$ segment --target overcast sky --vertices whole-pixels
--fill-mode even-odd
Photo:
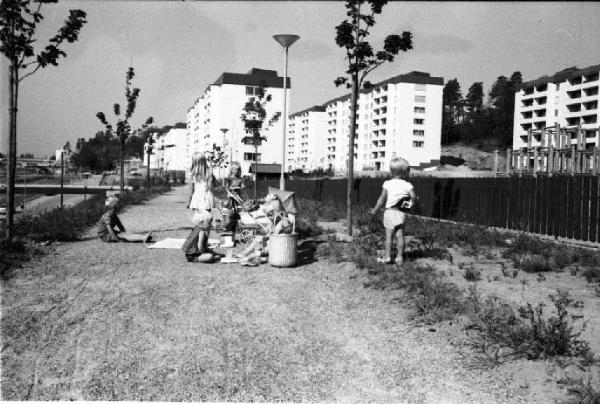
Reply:
[[[254,67],[283,71],[283,49],[271,38],[274,33],[290,33],[300,35],[301,39],[290,48],[288,73],[292,81],[290,108],[291,113],[344,94],[344,89],[335,87],[333,80],[344,71],[344,52],[334,44],[335,26],[345,18],[344,2],[298,1],[86,1],[61,1],[41,9],[46,18],[38,31],[39,44],[44,45],[68,15],[68,8],[82,8],[88,15],[78,42],[66,46],[67,57],[60,60],[59,66],[43,69],[21,83],[19,111],[18,153],[32,152],[36,155],[50,155],[69,139],[73,145],[78,137],[90,138],[102,127],[94,115],[103,110],[111,119],[113,102],[124,104],[124,81],[127,68],[133,66],[136,73],[133,84],[142,90],[133,121],[134,128],[151,115],[160,126],[185,120],[186,111],[210,84],[224,71],[244,73]],[[600,3],[544,2],[392,2],[385,6],[372,33],[371,41],[378,49],[386,35],[409,30],[414,34],[414,49],[400,55],[394,62],[381,67],[371,74],[370,79],[374,82],[414,70],[424,71],[448,80],[457,77],[464,94],[473,82],[482,81],[486,95],[496,77],[519,70],[527,81],[571,66],[584,67],[600,63]],[[2,118],[6,120],[7,67],[2,57]],[[2,151],[6,152],[6,123],[2,123]]]

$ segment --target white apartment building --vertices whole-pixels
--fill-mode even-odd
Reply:
[[[324,167],[325,161],[325,149],[326,139],[323,135],[327,129],[327,124],[325,111],[325,107],[317,105],[289,116],[288,125],[286,147],[286,162],[285,167],[288,172],[298,169],[308,172]]]
[[[391,158],[400,157],[407,159],[412,166],[435,164],[439,162],[441,151],[442,99],[443,77],[433,77],[428,73],[414,71],[407,74],[399,75],[377,83],[370,90],[362,90],[359,94],[357,115],[356,137],[354,145],[355,171],[388,171]],[[347,169],[348,143],[350,108],[350,96],[346,95],[325,102],[322,106],[326,111],[315,110],[303,119],[308,119],[308,123],[304,123],[304,129],[321,114],[326,120],[325,130],[319,125],[311,125],[315,133],[306,135],[306,129],[304,141],[311,139],[324,139],[324,155],[320,168],[331,169],[337,174],[345,174]],[[297,143],[301,130],[297,123],[288,128],[288,139],[294,138],[294,150],[288,149],[288,157],[299,158]],[[313,149],[312,156],[318,156],[322,143],[310,140],[304,149]],[[302,168],[301,164],[295,164],[293,168]],[[291,116],[295,117],[305,110]],[[310,165],[306,165],[306,170],[310,169]]]
[[[186,159],[187,133],[187,129],[177,128],[172,128],[164,135],[158,138],[155,145],[156,155],[160,168],[166,171],[173,170],[185,170],[189,168],[190,160]]]
[[[208,86],[204,92],[187,111],[186,153],[186,159],[191,162],[191,155],[196,151],[204,152],[212,149],[213,144],[221,147],[227,154],[231,161],[237,161],[241,164],[243,175],[248,175],[250,167],[254,160],[255,151],[253,146],[242,143],[242,139],[246,136],[244,125],[241,119],[243,107],[250,97],[254,96],[259,86],[264,85],[272,98],[266,105],[267,118],[264,124],[276,113],[282,114],[283,104],[283,77],[277,75],[277,71],[252,68],[248,73],[244,74],[224,72],[213,84]],[[283,133],[282,118],[273,125],[260,133],[268,139],[258,147],[257,156],[258,162],[282,164]],[[289,106],[290,77],[287,81],[287,102]],[[227,170],[222,170],[224,176]]]
[[[515,102],[513,136],[513,149],[517,149],[527,147],[529,142],[531,147],[552,145],[556,147],[557,138],[553,136],[542,136],[541,129],[558,126],[563,129],[570,129],[570,145],[577,145],[577,128],[582,134],[584,147],[589,148],[600,145],[600,112],[598,105],[600,99],[599,90],[599,79],[600,65],[596,65],[581,69],[571,67],[558,72],[551,76],[543,76],[534,80],[522,83],[519,90],[515,93]],[[529,135],[530,130],[532,134],[530,140]]]

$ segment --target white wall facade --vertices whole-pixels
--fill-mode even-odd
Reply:
[[[441,152],[442,101],[443,77],[431,77],[428,73],[413,72],[394,77],[376,84],[371,90],[359,92],[356,138],[354,144],[355,171],[389,171],[389,161],[396,157],[404,157],[413,166],[430,163],[435,164],[439,161]],[[314,134],[308,147],[316,153],[324,146],[323,163],[314,168],[332,169],[336,174],[342,175],[347,173],[348,141],[350,110],[350,96],[343,96],[326,102],[323,106],[326,112],[320,114],[325,117],[325,128],[322,135]],[[290,128],[296,137],[300,129],[297,123],[294,128]]]
[[[226,152],[228,160],[240,162],[242,168],[242,175],[249,175],[249,169],[253,161],[255,151],[253,146],[241,143],[246,135],[243,122],[241,118],[243,108],[248,99],[253,96],[265,71],[256,72],[253,68],[247,75],[226,73],[218,79],[216,83],[209,86],[190,109],[187,115],[187,145],[190,160],[192,152],[199,151],[204,152],[212,149],[213,144],[219,146]],[[266,104],[267,118],[264,123],[265,129],[260,133],[268,139],[257,149],[259,163],[274,163],[281,164],[283,151],[283,123],[281,118],[283,107],[283,78],[277,76],[275,71],[269,71],[266,76],[267,84],[266,93],[271,95],[271,101]],[[278,112],[281,116],[271,127],[266,128],[268,120]],[[287,102],[289,106],[290,91],[288,86],[287,95]],[[227,175],[228,169],[221,169],[222,175]]]
[[[301,170],[305,172],[309,172],[323,167],[325,163],[326,139],[324,135],[327,130],[327,116],[324,107],[315,106],[309,109],[294,114],[289,117],[286,148],[287,152],[286,159],[286,171]]]
[[[580,126],[584,134],[586,147],[600,146],[600,111],[598,107],[600,100],[599,90],[600,82],[599,76],[600,64],[582,69],[572,68],[566,69],[551,76],[544,76],[532,81],[523,83],[520,88],[515,94],[515,102],[513,136],[513,149],[528,147],[528,130],[534,131],[531,141],[531,147],[548,146],[549,141],[552,146],[557,147],[554,136],[543,138],[537,130],[558,125],[562,128],[575,128]],[[571,145],[577,145],[577,135],[573,132],[569,140]]]

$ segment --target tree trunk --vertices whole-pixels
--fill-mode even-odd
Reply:
[[[353,190],[353,186],[354,178],[353,174],[354,166],[354,145],[356,129],[357,113],[358,89],[358,76],[353,73],[352,78],[351,100],[350,105],[351,110],[350,113],[350,123],[348,145],[347,181],[347,230],[349,235],[352,236],[352,212]]]
[[[123,199],[124,195],[124,180],[125,176],[124,175],[124,137],[120,135],[119,161],[120,159],[120,199]]]
[[[257,191],[257,149],[258,147],[256,143],[255,143],[254,147],[255,151],[254,156],[254,194],[253,199],[256,199]]]
[[[8,144],[7,167],[7,191],[6,195],[7,203],[7,221],[6,236],[8,244],[12,242],[14,235],[15,186],[16,168],[16,148],[17,126],[18,85],[18,71],[15,64],[12,60],[9,68],[10,80],[9,97],[10,95],[9,105],[9,131]]]

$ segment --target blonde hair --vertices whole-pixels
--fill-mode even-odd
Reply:
[[[192,162],[190,171],[192,180],[197,182],[198,181],[204,180],[208,181],[211,174],[211,171],[208,165],[207,160],[204,154],[200,152],[195,152],[192,156]]]
[[[110,208],[111,208],[115,207],[118,203],[119,199],[115,196],[108,196],[105,201],[105,207]]]
[[[231,175],[236,175],[239,170],[241,170],[241,165],[239,162],[235,161],[234,160],[231,164],[230,171]]]
[[[391,160],[389,166],[392,177],[399,177],[405,180],[407,180],[409,176],[410,170],[410,165],[406,159],[398,157]]]

